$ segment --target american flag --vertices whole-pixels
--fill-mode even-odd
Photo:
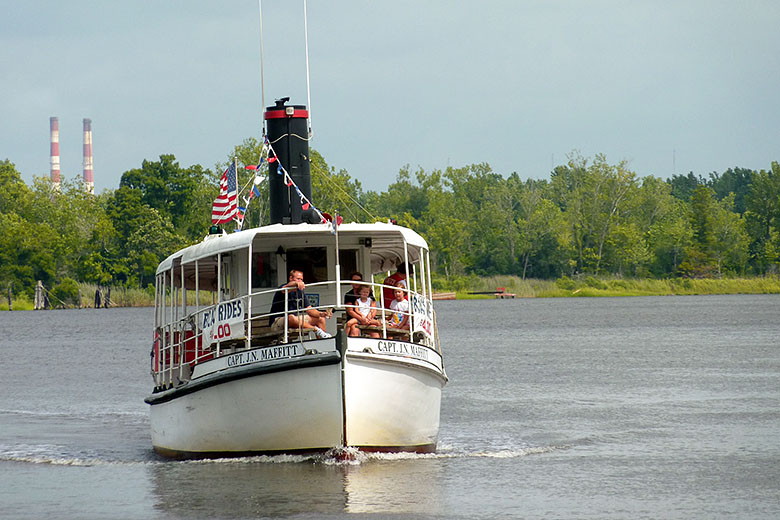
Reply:
[[[212,211],[212,224],[221,224],[230,222],[237,213],[237,196],[236,167],[234,161],[222,175],[220,182],[220,196],[214,201]]]

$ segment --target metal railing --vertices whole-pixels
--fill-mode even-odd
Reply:
[[[326,312],[330,309],[343,310],[347,317],[346,309],[359,307],[335,301],[335,294],[343,293],[333,290],[334,301],[327,303],[320,302],[317,306],[296,305],[297,309],[289,310],[289,298],[292,291],[285,288],[276,288],[251,292],[238,298],[196,309],[180,319],[176,319],[174,313],[166,313],[172,318],[156,328],[151,359],[151,370],[157,389],[169,388],[190,379],[192,367],[201,362],[221,356],[226,350],[232,352],[275,342],[288,343],[293,335],[303,341],[305,335],[313,330],[302,326],[304,313],[311,309]],[[284,310],[273,313],[244,314],[243,323],[244,329],[242,337],[213,341],[204,337],[207,330],[202,324],[217,311],[221,305],[238,301],[242,302],[244,309],[252,309],[250,299],[268,297],[272,302],[275,294],[281,291],[284,293]],[[425,313],[424,318],[431,319],[430,330],[414,329],[415,318],[422,313],[412,301],[431,306],[431,299],[407,288],[401,288],[409,304],[409,310],[399,312],[408,317],[408,338],[414,342],[417,331],[424,330],[421,342],[440,352],[436,330],[435,315],[430,307],[430,314]],[[381,314],[382,338],[388,338],[388,315],[400,313],[384,306],[383,289],[395,290],[400,288],[373,282],[341,281],[341,285],[366,285],[371,287],[377,302],[377,315]],[[305,292],[315,293],[313,289],[335,286],[336,280],[307,284]],[[284,317],[281,331],[272,331],[272,322],[279,317]],[[298,315],[298,327],[290,328],[290,315]]]

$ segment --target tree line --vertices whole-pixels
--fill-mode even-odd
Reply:
[[[346,171],[330,167],[320,153],[312,149],[312,200],[319,209],[331,213],[337,211],[348,222],[396,221],[417,230],[429,243],[432,253],[432,267],[438,287],[454,287],[467,276],[514,275],[524,278],[552,279],[583,274],[631,277],[714,277],[776,274],[780,265],[780,164],[774,161],[767,170],[731,169],[704,177],[691,173],[664,179],[652,176],[640,178],[623,162],[611,165],[602,154],[589,159],[573,153],[566,164],[554,167],[548,179],[523,179],[516,173],[505,176],[493,171],[487,163],[428,171],[404,167],[384,192],[367,191]],[[146,287],[153,282],[157,263],[179,248],[200,241],[210,226],[211,205],[218,192],[218,181],[227,161],[210,170],[199,165],[181,167],[173,155],[161,155],[157,161],[144,160],[139,168],[124,172],[118,188],[94,196],[86,193],[80,181],[63,182],[57,191],[46,178],[38,178],[28,187],[10,160],[0,161],[0,285],[30,297],[37,280],[64,292],[83,282],[105,286]],[[254,173],[242,167],[258,163],[262,143],[249,137],[228,155],[239,160],[239,184],[247,196]],[[268,223],[267,183],[262,183],[262,195],[248,204],[245,228]]]

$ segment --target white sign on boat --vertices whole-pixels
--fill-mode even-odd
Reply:
[[[238,353],[231,355],[226,358],[226,367],[232,367],[247,364],[259,361],[263,361],[300,356],[304,354],[305,350],[300,342],[295,344],[291,344],[262,348]]]
[[[233,367],[251,364],[257,362],[273,361],[274,360],[299,357],[304,355],[306,350],[301,343],[293,343],[289,344],[260,348],[236,353],[218,358],[196,365],[193,374],[193,378],[197,378],[218,371]],[[331,341],[332,345],[335,350],[335,342]],[[328,348],[319,347],[324,350],[331,350]]]
[[[433,335],[433,308],[430,300],[421,296],[421,295],[412,293],[411,296],[411,300],[413,324],[413,332],[422,331],[429,337]]]
[[[245,316],[245,305],[241,297],[233,300],[220,303],[213,308],[202,312],[201,327],[207,344],[234,339],[241,339],[245,337],[245,328],[244,324]]]
[[[366,338],[350,338],[350,343],[348,349],[350,353],[359,355],[367,353],[388,356],[389,358],[404,359],[419,366],[434,367],[439,371],[443,371],[442,364],[442,359],[440,354],[429,347],[412,343],[406,341],[390,340],[383,340],[377,341]]]

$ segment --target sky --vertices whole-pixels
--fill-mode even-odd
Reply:
[[[575,153],[587,158],[603,153],[610,165],[625,160],[638,177],[720,173],[731,167],[768,169],[780,152],[780,2],[759,0],[741,2],[714,0],[539,0],[423,1],[309,0],[307,6],[312,144],[336,170],[345,169],[368,190],[384,191],[404,166],[427,171],[487,162],[497,174],[543,179]],[[62,176],[71,180],[82,172],[82,118],[92,119],[95,192],[117,188],[123,172],[172,153],[183,167],[198,163],[208,168],[226,162],[234,146],[262,133],[262,106],[289,95],[293,104],[308,105],[303,0],[262,0],[264,86],[261,81],[260,12],[258,0],[126,0],[118,3],[99,0],[0,0],[0,159],[10,159],[26,182],[49,173],[49,117],[59,117]]]

